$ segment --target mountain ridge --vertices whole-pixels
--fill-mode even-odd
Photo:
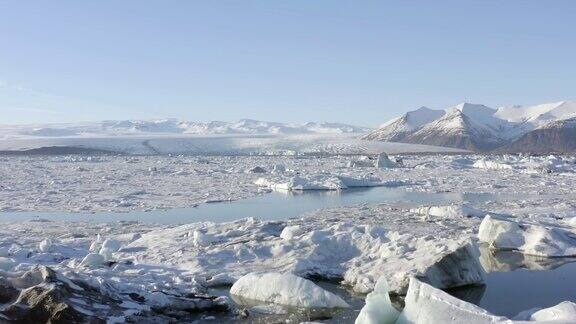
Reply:
[[[443,116],[411,129],[406,124],[405,116],[418,111],[409,112],[385,124],[381,127],[361,137],[361,139],[445,146],[483,152],[495,150],[514,152],[525,150],[543,151],[535,141],[551,143],[555,147],[565,151],[569,150],[576,151],[576,146],[571,146],[570,132],[560,131],[558,127],[568,127],[571,123],[554,123],[565,119],[576,118],[576,102],[570,101],[562,101],[524,107],[519,106],[503,107],[496,109],[477,104],[463,103],[447,108]],[[511,145],[520,139],[524,145]],[[544,139],[545,136],[555,136],[555,139]],[[565,142],[568,146],[562,146],[561,142]],[[527,135],[533,132],[540,135]]]
[[[108,120],[90,123],[78,123],[31,125],[0,126],[0,132],[11,135],[38,137],[59,137],[93,135],[132,135],[155,134],[178,134],[201,135],[260,135],[283,134],[329,134],[362,133],[369,131],[369,128],[361,127],[342,123],[320,122],[310,122],[299,124],[272,122],[249,119],[244,119],[234,122],[215,121],[205,122],[195,122],[176,119],[160,119],[156,120]]]

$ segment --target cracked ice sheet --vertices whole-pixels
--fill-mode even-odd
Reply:
[[[485,193],[513,195],[515,204],[533,205],[534,200],[540,206],[575,203],[569,197],[576,195],[576,166],[574,157],[491,157],[496,163],[511,165],[511,169],[479,169],[474,167],[474,162],[485,158],[478,156],[421,156],[402,156],[405,168],[379,169],[371,167],[349,167],[350,161],[358,158],[354,156],[309,157],[265,156],[193,157],[143,156],[134,157],[122,156],[94,156],[0,157],[0,211],[79,211],[84,212],[144,210],[191,207],[205,202],[243,199],[261,194],[263,189],[254,184],[258,178],[271,179],[278,176],[268,173],[249,173],[250,169],[259,166],[270,172],[276,164],[284,165],[289,173],[312,177],[319,175],[339,175],[357,178],[377,178],[384,182],[402,181],[405,190],[430,192]]]
[[[114,292],[137,293],[156,303],[162,303],[161,294],[148,293],[158,290],[181,294],[185,292],[202,292],[205,287],[231,284],[241,276],[254,271],[268,271],[291,272],[305,276],[318,276],[330,278],[342,278],[357,291],[366,292],[371,290],[375,281],[384,273],[396,273],[391,279],[391,288],[398,292],[406,290],[408,276],[423,273],[428,266],[460,246],[461,242],[471,237],[475,219],[451,220],[435,224],[423,221],[419,215],[381,205],[377,206],[359,206],[321,210],[289,223],[293,232],[292,240],[281,234],[288,222],[265,222],[249,219],[228,223],[197,223],[179,226],[151,225],[134,222],[102,223],[33,221],[4,223],[0,231],[0,252],[16,261],[10,271],[26,271],[38,263],[47,265],[68,276],[82,278],[93,284],[104,283]],[[122,243],[121,251],[111,254],[114,266],[81,267],[80,262],[89,252],[90,246],[98,234],[105,238],[114,238]],[[53,247],[42,251],[40,245],[45,238],[51,239]],[[294,226],[299,226],[302,231],[294,231]]]
[[[304,276],[318,276],[328,278],[344,278],[344,282],[360,292],[370,291],[378,277],[385,273],[394,274],[390,279],[392,289],[399,293],[404,293],[410,276],[424,273],[427,268],[449,253],[455,250],[472,237],[472,227],[479,221],[471,219],[455,219],[435,224],[420,220],[421,216],[383,206],[362,206],[321,210],[300,219],[290,221],[290,226],[300,226],[301,231],[296,231],[291,227],[292,236],[280,235],[287,223],[281,222],[262,222],[252,219],[241,220],[230,223],[197,223],[149,232],[127,246],[137,252],[123,254],[122,258],[132,258],[135,263],[160,264],[171,264],[194,277],[206,276],[207,284],[230,284],[246,273],[257,271],[291,272]]]

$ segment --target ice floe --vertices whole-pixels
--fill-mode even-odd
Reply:
[[[270,273],[249,273],[235,282],[230,291],[231,295],[242,300],[255,301],[263,303],[273,303],[281,305],[308,308],[345,308],[350,307],[346,302],[336,295],[325,290],[315,284],[311,281],[292,274]]]
[[[256,180],[255,184],[273,190],[280,191],[303,190],[338,190],[356,187],[371,187],[383,185],[383,183],[380,179],[373,176],[364,176],[359,178],[343,175],[321,174],[315,175],[296,175],[288,177],[280,177],[268,179],[266,178],[260,178]]]
[[[553,226],[546,226],[542,224],[521,223],[510,220],[498,219],[489,215],[483,219],[479,229],[478,238],[483,242],[489,244],[490,247],[497,250],[517,250],[525,254],[546,257],[565,257],[576,256],[576,233],[564,228]]]
[[[425,216],[444,217],[448,218],[463,217],[483,217],[487,215],[487,213],[483,211],[477,209],[467,204],[452,204],[454,205],[438,206],[425,206],[411,209],[410,212],[420,214]]]

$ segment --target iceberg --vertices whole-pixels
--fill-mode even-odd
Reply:
[[[546,226],[539,224],[519,223],[509,220],[497,219],[487,214],[480,225],[478,236],[479,240],[489,245],[491,249],[500,250],[516,250],[525,254],[546,257],[567,257],[576,256],[576,234],[564,228],[551,226]]]
[[[271,273],[250,273],[240,278],[232,287],[230,291],[231,295],[239,299],[240,303],[244,300],[257,301],[267,303],[306,308],[348,308],[349,306],[346,302],[336,295],[325,290],[315,284],[311,281],[292,274]]]

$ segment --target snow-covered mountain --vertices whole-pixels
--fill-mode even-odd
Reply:
[[[462,110],[454,109],[448,113],[442,118],[426,125],[406,137],[405,141],[411,143],[427,142],[439,146],[456,147],[471,150],[488,150],[498,147],[502,141],[502,137],[498,136],[498,132],[493,129],[498,126],[489,123],[485,120],[476,120],[466,114]]]
[[[397,142],[405,139],[405,137],[425,124],[429,123],[440,118],[446,114],[446,112],[442,110],[433,110],[426,107],[422,107],[414,111],[409,112],[402,116],[394,119],[383,125],[378,129],[363,136],[362,138],[368,140],[373,140]]]
[[[500,148],[499,151],[504,152],[521,152],[542,154],[551,152],[562,153],[576,152],[576,117],[568,118],[549,122],[523,135],[513,142]]]
[[[526,107],[516,106],[493,109],[483,105],[464,103],[446,109],[445,113],[435,113],[442,117],[420,123],[408,123],[408,117],[412,114],[420,115],[422,108],[408,113],[385,124],[380,128],[361,137],[368,140],[392,141],[452,147],[478,151],[487,151],[502,147],[508,147],[511,151],[521,148],[511,144],[522,139],[527,146],[526,141],[537,141],[555,143],[554,147],[561,148],[564,142],[570,142],[561,129],[572,124],[564,121],[576,116],[576,102],[565,101]],[[542,136],[555,136],[557,137],[544,140]],[[533,135],[525,136],[533,131],[540,136]],[[427,111],[439,112],[440,111],[427,109]],[[536,147],[539,143],[533,143]],[[553,147],[549,149],[554,152]]]
[[[35,125],[0,126],[0,131],[5,137],[10,136],[56,137],[101,135],[133,135],[156,134],[192,134],[196,135],[237,134],[315,134],[363,133],[371,129],[344,124],[321,122],[322,123],[311,122],[303,124],[289,124],[245,119],[235,122],[214,121],[210,122],[193,122],[174,119],[163,119],[165,120],[141,121],[107,121],[91,123],[65,124]]]

